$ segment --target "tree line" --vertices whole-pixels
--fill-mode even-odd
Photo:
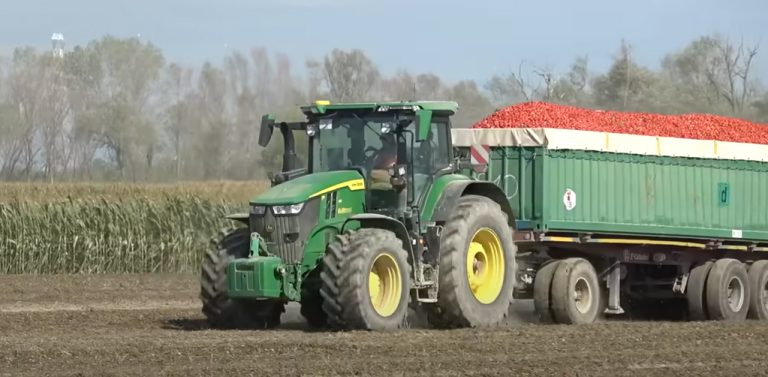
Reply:
[[[304,61],[305,74],[297,75],[288,57],[262,48],[233,52],[217,64],[205,63],[195,68],[168,61],[160,49],[150,42],[107,36],[66,52],[63,57],[29,47],[18,47],[0,65],[0,180],[34,180],[57,181],[88,180],[165,181],[225,179],[260,179],[280,167],[280,141],[278,136],[266,149],[257,146],[259,117],[268,112],[283,120],[301,120],[298,106],[319,99],[338,101],[405,100],[456,100],[461,108],[454,121],[456,127],[467,127],[501,107],[525,101],[545,101],[593,108],[666,113],[715,113],[768,123],[768,95],[753,72],[759,48],[716,35],[699,37],[680,50],[666,54],[657,70],[642,66],[635,61],[632,46],[622,42],[607,72],[592,72],[587,56],[577,57],[566,72],[557,72],[521,61],[515,71],[493,76],[485,84],[469,80],[449,83],[434,74],[399,71],[389,77],[382,74],[375,63],[361,50],[333,50],[323,57]]]

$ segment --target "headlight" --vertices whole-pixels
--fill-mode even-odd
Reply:
[[[255,215],[264,215],[266,210],[266,208],[265,206],[257,205],[251,205],[250,212]]]
[[[280,206],[273,206],[272,208],[274,215],[279,215],[298,214],[302,210],[304,203],[297,204]]]

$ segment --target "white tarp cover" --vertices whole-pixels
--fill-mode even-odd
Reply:
[[[466,148],[474,145],[535,147],[542,146],[555,150],[582,150],[647,155],[755,161],[768,162],[768,145],[663,137],[561,129],[541,128],[510,128],[506,129],[452,129],[453,145]]]

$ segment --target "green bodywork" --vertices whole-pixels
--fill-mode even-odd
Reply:
[[[763,242],[768,241],[768,216],[765,210],[768,206],[768,163],[760,162],[638,155],[572,150],[549,150],[545,148],[492,147],[487,173],[479,175],[468,170],[464,172],[480,180],[490,180],[503,188],[515,214],[518,228],[544,232],[597,233],[660,237],[665,238],[696,238]],[[566,204],[566,192],[569,188],[574,194],[572,207]]]
[[[328,244],[344,229],[353,229],[359,226],[358,221],[348,221],[351,216],[365,214],[368,209],[366,201],[398,202],[396,191],[376,191],[357,170],[339,170],[324,172],[311,172],[278,184],[250,199],[251,211],[247,222],[251,228],[250,257],[233,260],[227,268],[228,292],[230,297],[243,299],[268,298],[296,301],[301,299],[302,286],[306,278],[320,263]],[[418,140],[427,140],[434,113],[444,118],[456,112],[457,106],[455,102],[392,102],[388,103],[318,104],[301,108],[309,119],[334,112],[353,111],[357,114],[363,114],[367,111],[376,115],[390,111],[410,113],[418,126]],[[437,177],[417,178],[426,179],[423,193],[411,204],[420,209],[416,215],[420,221],[418,232],[423,233],[431,219],[444,188],[448,183],[460,180],[469,181],[469,177],[458,174],[448,174]],[[292,254],[294,250],[280,245],[280,237],[291,236],[282,232],[287,220],[300,224],[300,239],[293,244],[300,249],[300,255]],[[304,203],[301,212],[292,220],[270,215],[271,208],[297,205]],[[339,148],[338,141],[330,140],[327,145]]]
[[[273,187],[260,194],[255,196],[250,199],[251,205],[281,205],[302,203],[313,197],[316,193],[321,192],[334,186],[349,181],[362,179],[362,177],[358,172],[352,171],[332,171],[330,172],[323,172],[306,175]]]
[[[313,105],[301,107],[302,111],[306,114],[318,113],[322,114],[329,111],[338,110],[367,109],[376,111],[383,107],[391,109],[412,108],[416,108],[420,110],[433,111],[444,111],[454,113],[458,110],[458,105],[456,102],[446,101],[411,101],[407,102],[369,102],[353,103],[331,104],[325,104],[317,103]]]
[[[229,295],[233,297],[254,298],[285,298],[291,300],[299,300],[302,280],[315,267],[324,254],[327,243],[340,232],[343,224],[350,216],[363,212],[364,195],[363,186],[350,187],[351,183],[362,180],[362,176],[356,171],[335,171],[307,175],[278,185],[251,199],[251,206],[264,206],[266,211],[271,211],[271,206],[303,203],[313,199],[319,200],[318,213],[302,212],[299,216],[312,218],[315,223],[308,232],[307,240],[300,243],[303,245],[303,255],[300,261],[284,261],[279,258],[276,243],[269,243],[256,233],[251,235],[251,257],[234,260],[228,267]],[[354,223],[347,227],[354,230]]]

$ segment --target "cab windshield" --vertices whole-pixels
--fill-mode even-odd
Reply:
[[[397,155],[395,131],[395,116],[357,116],[350,114],[319,120],[316,134],[312,138],[312,172],[321,172],[352,169],[362,170],[367,175],[373,169],[385,169],[394,166]],[[392,132],[386,133],[381,130],[388,127]]]

